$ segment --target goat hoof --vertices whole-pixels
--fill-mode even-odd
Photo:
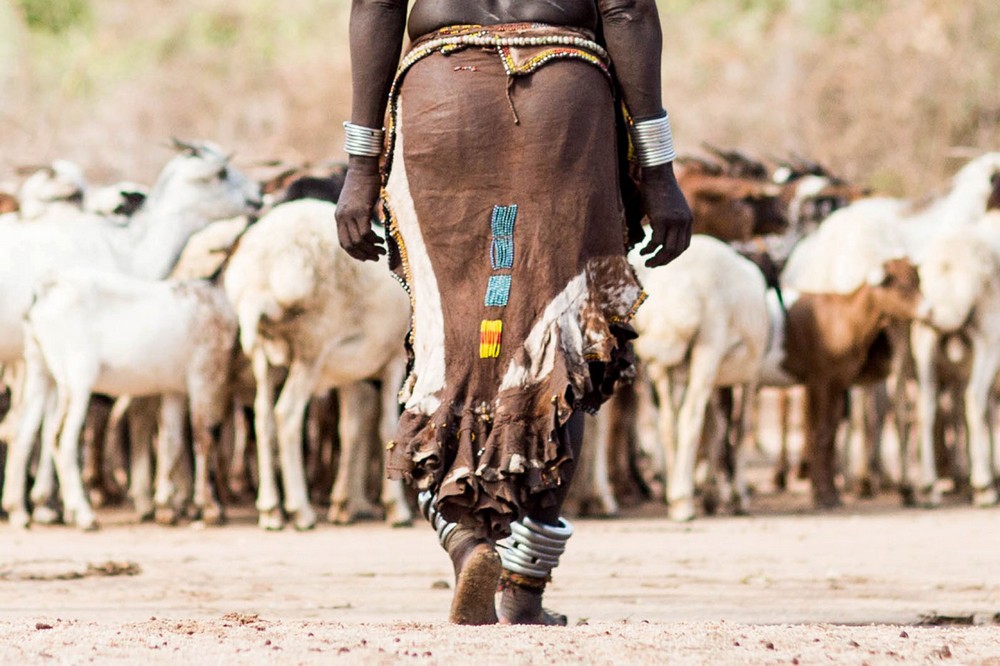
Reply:
[[[79,530],[87,532],[96,531],[98,528],[97,520],[92,511],[88,509],[79,509],[74,512],[72,516],[72,522]]]
[[[736,496],[730,503],[730,510],[733,515],[738,516],[746,516],[750,515],[749,506],[749,499],[746,497],[742,497]]]
[[[921,489],[918,494],[919,498],[919,505],[925,508],[937,508],[942,504],[943,498],[943,491],[936,483]]]
[[[401,506],[396,502],[385,504],[385,522],[394,528],[403,527],[411,527],[413,524],[413,515],[408,506]]]
[[[973,504],[978,507],[988,507],[996,505],[998,502],[998,496],[996,488],[992,486],[985,487],[987,488],[975,489],[973,492]]]
[[[838,508],[843,505],[839,496],[836,492],[823,492],[815,494],[813,502],[816,509],[821,510],[830,510]]]
[[[871,499],[875,497],[875,485],[870,477],[865,477],[858,480],[856,490],[857,497],[863,499]]]
[[[717,513],[720,503],[718,495],[713,491],[704,493],[702,500],[702,507],[706,515],[714,515]]]
[[[220,526],[225,524],[225,515],[221,506],[213,503],[197,510],[196,519],[204,525],[211,526]]]
[[[327,519],[329,523],[337,525],[345,525],[350,524],[354,520],[344,505],[332,504],[327,512]]]
[[[59,512],[48,506],[44,505],[40,505],[35,507],[32,513],[31,521],[38,524],[45,525],[51,525],[60,523],[62,518]]]
[[[352,524],[361,520],[371,520],[381,517],[380,512],[374,506],[369,503],[354,503],[336,502],[331,504],[328,514],[328,518],[329,522],[339,525],[347,525]]]
[[[8,521],[11,526],[17,529],[28,529],[30,526],[30,517],[27,511],[20,509],[18,510],[8,510]]]
[[[75,526],[82,531],[87,532],[93,532],[99,530],[99,524],[94,516],[90,516],[90,517],[82,520],[78,519]]]
[[[779,471],[774,474],[773,483],[777,492],[784,492],[787,488],[787,471]]]
[[[916,490],[913,486],[906,484],[908,485],[901,485],[899,489],[902,505],[909,508],[916,507],[918,503]]]
[[[154,520],[155,514],[154,506],[150,503],[142,502],[135,502],[135,511],[137,518],[140,523],[151,522]]]
[[[259,512],[258,528],[269,531],[279,531],[283,529],[284,525],[284,519],[280,510],[277,508]]]
[[[598,498],[594,504],[595,508],[591,514],[602,518],[613,518],[618,517],[620,509],[616,501],[612,498]]]
[[[178,514],[175,508],[168,506],[161,507],[157,507],[154,512],[154,519],[157,524],[167,526],[171,526],[176,525],[178,518]]]
[[[307,506],[297,511],[290,511],[293,527],[299,531],[306,531],[314,528],[317,521],[316,515],[311,507]]]
[[[693,520],[695,516],[695,504],[693,498],[678,498],[670,501],[669,505],[668,514],[670,519],[675,522],[685,522]]]

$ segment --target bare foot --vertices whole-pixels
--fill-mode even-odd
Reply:
[[[464,625],[481,625],[496,624],[498,620],[495,607],[495,595],[502,568],[501,561],[492,543],[484,541],[469,542],[465,548],[457,547],[452,555],[456,573],[456,584],[449,619],[452,623]]]
[[[542,607],[542,601],[543,591],[524,588],[509,583],[503,590],[500,603],[499,623],[509,625],[522,624],[556,626],[566,626],[568,621],[567,616]]]

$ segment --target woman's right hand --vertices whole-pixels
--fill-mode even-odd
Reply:
[[[376,203],[381,189],[381,179],[378,162],[378,158],[351,156],[344,185],[335,214],[340,244],[351,257],[363,261],[377,261],[386,251],[383,241],[376,235],[372,228],[372,220]]]

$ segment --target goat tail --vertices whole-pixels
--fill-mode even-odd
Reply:
[[[246,354],[249,356],[257,343],[259,325],[264,313],[264,307],[259,298],[249,298],[242,301],[239,306],[237,315],[239,328],[239,339],[240,345]]]

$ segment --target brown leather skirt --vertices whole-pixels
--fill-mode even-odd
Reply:
[[[404,407],[396,439],[390,443],[389,475],[433,491],[443,517],[474,527],[483,536],[498,538],[508,535],[510,522],[532,508],[550,505],[572,453],[563,425],[575,409],[596,409],[632,370],[630,320],[644,295],[626,258],[624,213],[620,194],[613,91],[601,51],[583,47],[587,35],[548,27],[523,25],[457,30],[504,38],[493,44],[455,44],[427,47],[457,33],[453,28],[416,41],[393,88],[391,153],[383,200],[391,237],[390,257],[411,297],[413,320],[409,342],[412,365],[401,395]]]

